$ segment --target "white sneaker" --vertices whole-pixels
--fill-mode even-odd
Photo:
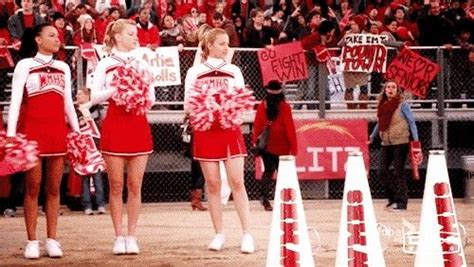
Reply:
[[[7,217],[15,217],[16,215],[16,214],[15,210],[11,209],[5,209],[4,212],[4,216]]]
[[[40,252],[39,241],[37,240],[28,240],[26,246],[25,245],[24,257],[27,259],[39,259],[40,257]]]
[[[60,258],[63,256],[63,252],[62,252],[60,243],[54,239],[48,238],[45,243],[45,249],[47,253],[50,258]]]
[[[113,254],[116,255],[122,255],[126,254],[126,241],[124,237],[123,236],[119,236],[115,238],[115,241],[113,249]]]
[[[217,234],[216,234],[214,238],[208,246],[208,249],[212,251],[219,251],[223,249],[225,241],[225,235],[221,233]]]
[[[102,207],[98,207],[98,213],[101,214],[105,214],[106,212],[106,211],[105,207],[101,206]]]
[[[93,215],[93,213],[92,209],[88,208],[84,210],[84,214],[87,215]]]
[[[253,254],[255,251],[255,247],[253,238],[250,234],[246,233],[242,236],[241,243],[241,252],[247,254]]]
[[[126,253],[129,254],[138,255],[140,251],[136,238],[131,236],[127,236],[129,237],[126,237]]]

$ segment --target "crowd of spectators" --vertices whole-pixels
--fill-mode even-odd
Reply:
[[[24,29],[48,20],[59,30],[62,45],[79,45],[84,42],[89,43],[102,43],[107,25],[118,18],[130,18],[137,22],[140,45],[152,48],[160,46],[198,46],[197,31],[204,24],[224,29],[230,35],[230,46],[235,47],[246,47],[259,48],[307,38],[317,38],[319,25],[325,20],[333,22],[336,26],[336,32],[331,45],[335,47],[345,33],[354,31],[389,35],[394,39],[410,45],[433,46],[450,46],[457,45],[472,50],[474,7],[469,0],[436,1],[422,0],[326,0],[207,0],[80,0],[65,1],[61,0],[14,0],[0,0],[0,44],[14,45],[20,39]]]

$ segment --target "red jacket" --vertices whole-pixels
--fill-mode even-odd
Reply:
[[[279,155],[297,155],[297,142],[295,128],[291,108],[287,102],[281,101],[279,107],[279,114],[270,127],[270,133],[266,151],[272,154]],[[258,107],[255,117],[253,128],[252,143],[255,144],[257,137],[261,134],[268,122],[266,111],[266,106],[265,101],[262,101]]]
[[[158,28],[153,24],[149,22],[148,25],[146,29],[142,27],[138,22],[137,25],[137,33],[140,46],[146,46],[150,44],[160,45],[161,41]]]

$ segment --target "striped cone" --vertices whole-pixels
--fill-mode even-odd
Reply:
[[[377,228],[373,204],[363,159],[361,152],[353,152],[349,154],[346,169],[346,173],[343,200],[341,213],[338,243],[336,258],[336,266],[368,266],[381,267],[385,266],[385,262]]]
[[[267,254],[266,266],[270,267],[281,266],[287,267],[300,266],[310,267],[314,266],[314,260],[312,254],[311,248],[300,190],[298,181],[294,156],[280,156],[280,160],[276,185],[274,205]]]
[[[426,266],[435,267],[441,266],[448,267],[458,267],[467,266],[462,244],[458,223],[451,190],[444,151],[436,150],[432,150],[429,155],[426,180],[425,184],[419,230],[419,236],[415,260],[415,267],[422,267]]]

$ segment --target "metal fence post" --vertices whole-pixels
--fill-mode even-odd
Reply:
[[[77,64],[76,68],[77,70],[77,88],[75,89],[83,88],[84,84],[85,84],[83,78],[84,80],[83,69],[83,59],[79,48],[77,48]]]
[[[439,136],[443,136],[441,137],[443,149],[448,154],[447,148],[448,150],[447,143],[447,124],[445,114],[445,99],[444,95],[445,91],[445,75],[444,75],[446,68],[444,59],[444,55],[442,47],[438,47],[436,54],[437,62],[441,69],[437,76],[437,104],[438,108],[437,112],[440,128],[438,132]]]
[[[326,92],[328,88],[328,73],[326,65],[318,63],[318,85],[319,111],[319,118],[325,118],[326,108],[325,106],[326,102]]]

